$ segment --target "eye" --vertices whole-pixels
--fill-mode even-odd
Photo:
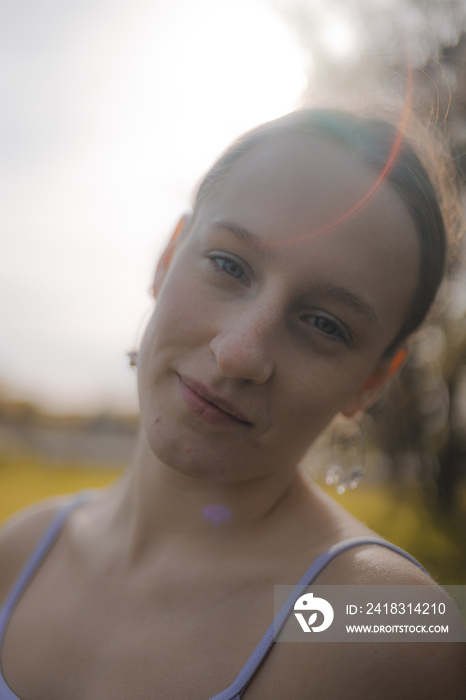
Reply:
[[[336,321],[326,316],[311,315],[309,314],[302,318],[304,318],[319,331],[323,334],[335,340],[340,340],[350,345],[351,339],[349,333]]]
[[[239,280],[245,278],[245,273],[243,269],[239,263],[232,259],[228,257],[217,255],[210,257],[210,260],[224,273],[229,276]]]
[[[314,317],[314,324],[318,329],[326,334],[331,335],[337,335],[341,334],[340,330],[337,325],[333,321],[328,318],[324,317]]]

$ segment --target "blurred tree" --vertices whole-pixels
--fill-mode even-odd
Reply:
[[[302,104],[322,103],[358,107],[379,102],[401,109],[411,86],[411,109],[435,130],[443,132],[450,145],[463,183],[466,175],[466,2],[461,0],[354,0],[350,3],[343,0],[275,0],[274,5],[287,21],[308,53],[308,88]],[[429,328],[416,341],[409,361],[402,370],[391,392],[372,409],[372,433],[389,464],[391,477],[398,481],[415,477],[446,511],[454,509],[459,481],[466,475],[466,275],[459,264],[459,253],[451,269],[441,305],[442,310]]]

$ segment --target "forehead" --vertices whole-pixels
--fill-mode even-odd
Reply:
[[[399,194],[393,190],[387,181],[380,181],[377,173],[363,161],[359,154],[345,146],[320,136],[290,135],[278,135],[273,138],[257,144],[240,156],[234,164],[217,178],[206,198],[210,215],[235,210],[241,215],[248,216],[254,229],[260,229],[267,219],[273,219],[278,233],[284,234],[284,244],[292,242],[286,231],[292,219],[294,227],[301,227],[303,236],[308,237],[342,227],[355,217],[360,225],[375,225],[388,218],[395,228],[402,228],[411,217]]]

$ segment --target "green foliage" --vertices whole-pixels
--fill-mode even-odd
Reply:
[[[98,466],[88,466],[51,464],[34,457],[13,457],[0,460],[0,523],[13,513],[23,507],[39,500],[52,496],[74,492],[87,488],[99,488],[107,485],[117,477],[121,470],[118,466],[111,468]]]

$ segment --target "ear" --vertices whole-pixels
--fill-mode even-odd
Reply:
[[[405,361],[409,351],[405,345],[397,350],[390,360],[380,362],[358,392],[354,399],[348,404],[342,412],[346,417],[350,417],[372,405],[379,396],[383,390],[398,372]]]
[[[179,236],[185,229],[190,217],[186,213],[179,221],[171,237],[169,242],[159,260],[155,271],[154,280],[150,290],[152,295],[156,298],[170,266],[173,256],[179,244]]]

